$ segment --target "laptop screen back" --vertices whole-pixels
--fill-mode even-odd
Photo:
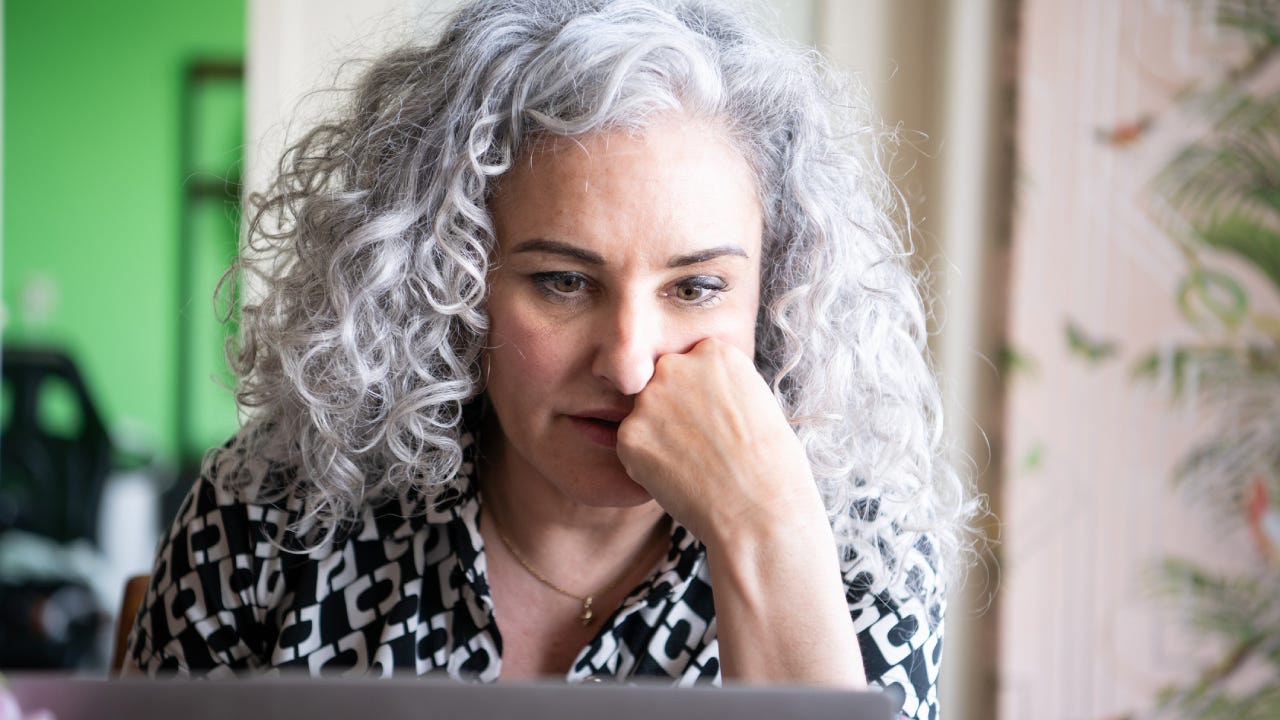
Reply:
[[[537,684],[471,685],[436,679],[324,680],[290,678],[207,681],[92,680],[49,675],[17,675],[9,677],[8,688],[25,714],[48,709],[57,720],[82,720],[107,717],[166,720],[316,720],[320,718],[350,718],[358,720],[395,720],[401,718],[482,718],[524,720],[575,718],[605,718],[609,720],[709,720],[714,717],[753,720],[799,717],[821,720],[892,720],[891,701],[880,693],[765,687],[688,688],[648,686]]]

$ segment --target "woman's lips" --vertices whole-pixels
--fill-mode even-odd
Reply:
[[[574,427],[590,441],[603,447],[616,448],[618,428],[620,421],[607,420],[595,417],[581,416],[568,416]]]

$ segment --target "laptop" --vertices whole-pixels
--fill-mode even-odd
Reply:
[[[891,700],[882,693],[757,686],[680,688],[599,684],[569,685],[561,683],[465,684],[443,679],[357,679],[259,678],[219,681],[173,681],[85,679],[61,675],[19,674],[8,676],[7,689],[26,716],[45,710],[58,720],[125,718],[132,720],[317,720],[323,718],[370,720],[465,718],[532,720],[572,718],[606,718],[610,720],[709,720],[716,717],[749,720],[801,717],[816,720],[892,720]]]

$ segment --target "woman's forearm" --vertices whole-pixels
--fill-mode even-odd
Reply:
[[[858,689],[866,687],[865,674],[854,627],[848,609],[835,546],[825,515],[819,509],[815,516],[792,522],[740,523],[709,540],[707,554],[715,602],[722,671],[726,681],[807,684]]]

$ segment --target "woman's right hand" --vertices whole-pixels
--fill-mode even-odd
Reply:
[[[633,410],[619,426],[617,451],[621,463],[632,479],[647,490],[664,510],[706,544],[713,544],[729,535],[779,525],[790,526],[812,522],[827,524],[826,513],[813,481],[805,452],[773,395],[748,356],[735,346],[714,338],[702,340],[686,353],[664,355],[656,362],[652,378],[636,398]]]

